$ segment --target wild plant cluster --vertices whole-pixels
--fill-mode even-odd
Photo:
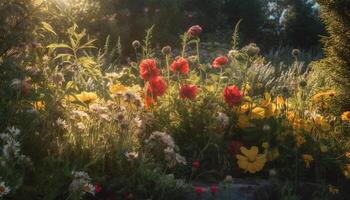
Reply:
[[[314,197],[330,198],[345,197],[349,195],[348,180],[350,176],[350,111],[342,112],[333,105],[339,92],[334,88],[325,87],[324,79],[307,67],[300,59],[301,52],[296,49],[289,53],[294,60],[292,65],[276,65],[260,54],[260,48],[254,43],[239,48],[237,30],[233,35],[230,51],[222,50],[212,58],[201,54],[200,34],[204,30],[198,25],[190,27],[181,37],[181,48],[177,49],[167,46],[159,51],[151,46],[152,28],[147,30],[145,40],[132,42],[135,52],[128,63],[124,65],[116,61],[119,47],[113,48],[107,38],[104,48],[96,48],[94,39],[75,24],[67,30],[65,40],[58,38],[55,28],[48,23],[42,23],[42,38],[52,38],[49,42],[20,46],[12,49],[3,56],[0,63],[15,66],[1,72],[0,97],[0,151],[0,198],[21,199],[184,199],[189,191],[195,191],[199,199],[205,189],[191,185],[194,181],[203,180],[217,183],[210,188],[213,197],[236,178],[267,178],[276,183],[291,182],[293,186],[291,191],[297,193],[298,183],[308,181],[319,183],[321,189],[313,192]]]

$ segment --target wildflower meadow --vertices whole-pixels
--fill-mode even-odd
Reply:
[[[207,199],[270,200],[350,199],[350,72],[349,68],[350,38],[350,1],[341,0],[295,1],[304,3],[250,0],[252,10],[256,2],[262,13],[268,10],[285,12],[279,18],[268,12],[266,19],[277,26],[253,36],[248,34],[260,29],[253,19],[263,19],[262,15],[245,16],[246,8],[237,6],[244,0],[216,1],[217,17],[203,18],[215,7],[211,4],[192,1],[128,1],[50,0],[4,0],[0,5],[0,125],[0,199],[19,200],[70,200],[89,199],[112,200],[166,200]],[[308,5],[313,4],[310,12],[325,28],[322,38],[315,32],[317,45],[309,48],[301,45],[289,35],[291,30],[302,31],[308,27],[291,29],[288,25],[298,16],[297,5]],[[214,37],[215,32],[208,22],[222,26],[225,18],[232,19],[229,29],[219,29],[223,35]],[[232,17],[226,9],[242,9]],[[187,6],[196,7],[200,10],[181,12]],[[309,37],[310,46],[313,32],[299,38]],[[305,19],[311,18],[304,13]],[[258,38],[263,36],[271,40]],[[270,35],[274,30],[277,35]]]

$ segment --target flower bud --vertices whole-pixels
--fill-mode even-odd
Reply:
[[[162,48],[162,52],[164,55],[168,55],[171,54],[172,50],[170,46],[166,46]]]
[[[298,49],[293,49],[292,51],[292,55],[295,57],[299,57],[300,54],[300,50]]]
[[[253,57],[259,54],[260,52],[260,48],[254,43],[252,43],[242,49],[251,57]]]
[[[140,48],[141,47],[141,43],[137,40],[136,40],[132,42],[132,46],[136,49]]]

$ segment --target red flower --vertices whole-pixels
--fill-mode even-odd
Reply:
[[[231,141],[230,146],[230,152],[234,155],[238,154],[240,152],[240,148],[243,146],[242,142],[236,140],[232,140],[234,141]]]
[[[203,187],[198,186],[196,187],[195,188],[195,193],[199,196],[206,191],[205,190]]]
[[[228,103],[230,107],[237,106],[239,104],[242,98],[242,95],[240,91],[235,84],[231,86],[227,86],[224,90],[224,96],[226,103]]]
[[[228,62],[228,58],[224,56],[219,57],[215,58],[215,59],[212,64],[213,68],[220,68],[222,66],[227,64]]]
[[[99,185],[97,184],[93,187],[95,187],[95,191],[96,193],[100,193],[102,191],[102,187]]]
[[[187,74],[189,71],[189,65],[188,61],[184,58],[181,57],[177,59],[171,64],[171,70],[174,72],[180,72],[184,74]]]
[[[146,97],[145,95],[145,104],[146,108],[148,108],[155,103],[155,100],[151,97],[147,95]]]
[[[183,98],[192,99],[196,98],[197,95],[199,90],[197,86],[195,85],[182,85],[180,89],[180,97]]]
[[[160,75],[160,71],[157,67],[156,65],[156,61],[153,59],[144,59],[146,60],[142,60],[139,66],[140,68],[140,77],[144,80],[150,80],[150,79],[159,75]]]
[[[154,77],[147,82],[146,87],[147,93],[152,94],[154,100],[155,98],[155,101],[158,96],[163,96],[167,88],[167,84],[166,83],[163,79],[162,77],[158,76],[156,77]]]
[[[201,165],[199,161],[197,160],[195,160],[194,162],[193,160],[192,167],[196,169],[200,168],[200,164]]]
[[[189,36],[194,37],[198,35],[202,32],[202,28],[198,25],[193,25],[195,26],[190,27],[187,32]]]
[[[217,185],[212,185],[210,189],[211,193],[214,195],[218,192],[218,188],[219,189]]]

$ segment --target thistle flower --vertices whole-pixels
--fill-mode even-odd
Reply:
[[[250,43],[250,44],[242,48],[243,51],[247,53],[250,57],[253,57],[259,54],[260,52],[260,48],[254,43]]]
[[[140,48],[141,47],[141,43],[137,40],[136,40],[132,42],[132,46],[136,49]]]
[[[292,52],[293,57],[299,57],[300,54],[300,50],[298,49],[293,49]]]
[[[162,53],[165,55],[170,55],[172,51],[171,47],[170,46],[166,46],[162,48]]]

